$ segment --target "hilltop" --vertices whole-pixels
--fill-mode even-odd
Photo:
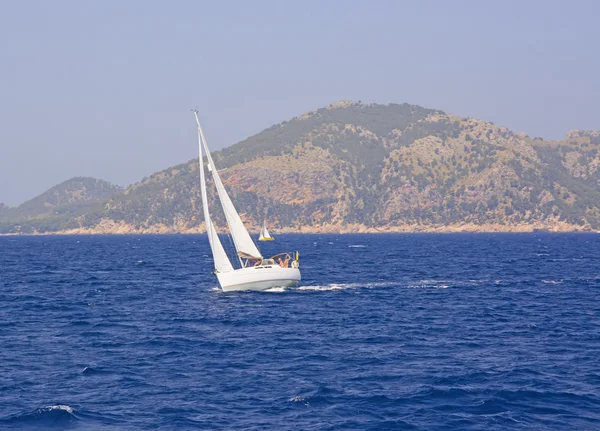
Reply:
[[[410,104],[367,104],[345,101],[284,121],[212,155],[238,209],[252,229],[256,230],[265,215],[275,231],[365,232],[370,231],[530,231],[534,229],[568,231],[600,229],[600,187],[598,169],[600,162],[600,131],[571,130],[562,141],[545,141],[484,121],[460,117]],[[201,207],[198,190],[198,159],[160,171],[95,205],[62,214],[62,229],[74,232],[196,232],[202,230]],[[53,231],[39,215],[36,224],[28,224],[30,231]],[[0,228],[7,232],[15,231],[15,226],[5,222]],[[217,224],[223,225],[223,217],[214,210]]]
[[[101,208],[103,203],[119,194],[123,191],[122,187],[110,183],[106,181],[88,177],[74,177],[51,188],[40,195],[14,208],[0,205],[0,228],[10,226],[15,231],[33,232],[38,224],[45,226],[43,230],[56,231],[75,226],[79,217]]]

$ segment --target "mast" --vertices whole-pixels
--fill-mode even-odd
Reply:
[[[199,162],[200,183],[203,211],[207,234],[213,257],[216,272],[228,272],[234,269],[230,262],[218,236],[210,217],[206,188],[206,184],[204,172],[200,125],[198,120],[197,111],[194,110],[194,113],[198,127]]]
[[[268,235],[264,234],[267,232],[266,225],[266,219],[263,219],[263,223],[260,234],[260,237],[265,237]]]
[[[262,255],[251,238],[233,204],[221,180],[211,156],[201,127],[197,118],[199,132],[203,148],[206,154],[209,168],[216,186],[222,208],[225,215],[236,250],[240,259],[240,263],[243,267],[242,257],[246,258],[250,257],[258,259],[262,259]]]

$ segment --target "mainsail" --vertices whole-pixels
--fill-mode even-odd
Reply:
[[[234,244],[239,256],[262,259],[262,255],[254,243],[244,226],[221,180],[208,149],[204,135],[198,119],[197,114],[195,114],[198,127],[199,137],[207,157],[209,171],[211,172],[217,191],[229,228]]]
[[[221,273],[233,271],[234,269],[224,249],[215,229],[209,214],[208,204],[204,171],[201,140],[200,129],[198,134],[199,142],[199,163],[202,201],[205,223],[210,246],[212,251],[215,268],[216,271]]]

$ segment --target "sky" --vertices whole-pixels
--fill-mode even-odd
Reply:
[[[0,201],[13,207],[74,176],[92,176],[126,186],[155,172],[196,157],[197,146],[192,109],[197,107],[210,148],[214,150],[229,146],[272,125],[343,99],[367,103],[412,103],[458,115],[482,119],[534,137],[560,140],[568,129],[600,129],[599,27],[600,1],[567,1],[465,1],[304,0],[300,1],[101,0],[0,1]]]

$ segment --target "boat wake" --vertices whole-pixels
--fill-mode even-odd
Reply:
[[[354,289],[362,287],[367,287],[363,284],[357,283],[330,283],[332,284],[320,285],[312,285],[300,286],[294,290],[301,291],[333,291],[350,289]]]
[[[262,291],[262,292],[269,293],[282,293],[287,291],[291,289],[292,288],[282,287],[274,287]]]
[[[450,287],[450,283],[447,281],[423,280],[412,282],[401,281],[397,282],[384,282],[350,283],[334,283],[323,285],[307,285],[292,289],[299,291],[332,291],[354,289],[366,289],[389,288],[428,288],[445,289]]]
[[[446,289],[451,287],[451,282],[442,280],[420,280],[412,282],[403,281],[397,282],[377,282],[355,283],[332,283],[320,285],[302,285],[298,287],[275,287],[258,292],[260,293],[273,293],[312,292],[335,291],[366,289],[391,288],[428,289]],[[218,287],[212,290],[220,290]]]

